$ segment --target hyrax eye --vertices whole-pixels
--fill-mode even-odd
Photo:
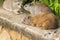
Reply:
[[[32,16],[28,16],[28,19],[32,18],[30,17]]]

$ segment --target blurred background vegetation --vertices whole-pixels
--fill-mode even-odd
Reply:
[[[0,0],[0,7],[1,7],[4,1],[5,0]]]

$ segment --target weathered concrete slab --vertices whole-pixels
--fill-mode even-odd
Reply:
[[[23,35],[27,36],[33,40],[54,40],[52,39],[56,40],[60,40],[60,33],[59,29],[51,30],[43,30],[39,28],[37,28],[23,24],[22,23],[23,20],[26,15],[27,14],[23,14],[17,15],[15,13],[4,10],[6,9],[0,8],[0,25],[3,25],[4,27],[13,29],[20,33],[25,34]],[[57,36],[56,37],[56,35],[57,35]]]

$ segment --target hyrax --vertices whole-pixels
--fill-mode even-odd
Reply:
[[[54,29],[58,27],[58,19],[57,18],[50,9],[49,7],[41,3],[36,3],[36,5],[34,4],[31,6],[34,6],[35,5],[35,7],[38,6],[38,9],[37,10],[41,12],[36,12],[35,10],[36,14],[32,14],[32,11],[31,13],[31,14],[30,14],[25,18],[23,23],[29,25],[36,27],[39,27],[40,29],[40,27],[44,29]],[[31,9],[30,8],[30,10],[31,10]],[[33,9],[33,11],[34,11],[34,10]]]

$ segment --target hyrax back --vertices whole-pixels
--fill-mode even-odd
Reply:
[[[44,29],[54,29],[58,27],[58,20],[57,17],[53,14],[53,12],[50,10],[50,8],[47,6],[43,4],[36,3],[36,5],[35,6],[38,6],[40,8],[38,9],[40,12],[37,13],[35,14],[30,14],[24,19],[24,23],[32,26],[31,26],[40,27]],[[34,4],[33,5],[34,5]],[[35,12],[36,12],[36,11]]]
[[[38,27],[42,27],[44,29],[54,29],[58,27],[58,20],[54,14],[50,13],[41,13],[43,14],[31,15],[27,16],[24,20],[24,23],[32,26]]]

